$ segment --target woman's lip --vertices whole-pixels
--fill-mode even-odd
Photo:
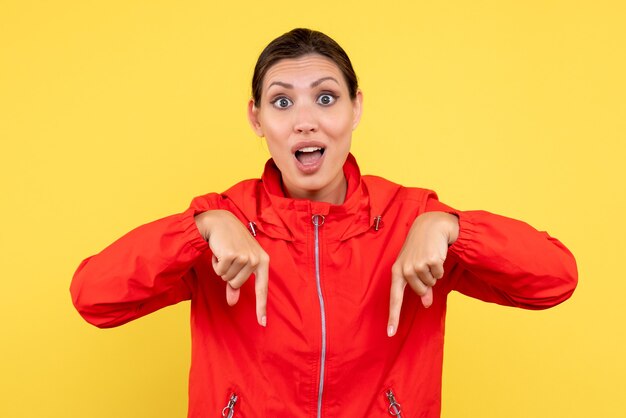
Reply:
[[[297,169],[303,173],[308,175],[313,174],[319,170],[324,160],[326,152],[324,152],[321,156],[315,163],[306,165],[301,163],[296,157],[295,152],[293,156]]]
[[[297,151],[304,148],[315,147],[326,149],[326,145],[321,142],[315,141],[301,141],[293,146],[291,150],[292,154],[293,154],[295,155],[296,151]]]

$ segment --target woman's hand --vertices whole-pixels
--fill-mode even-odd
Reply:
[[[413,223],[398,257],[392,267],[392,275],[388,329],[388,335],[393,336],[397,332],[404,291],[407,284],[420,296],[424,307],[429,307],[433,301],[432,288],[444,274],[443,265],[447,255],[448,246],[456,241],[459,231],[458,218],[454,215],[443,212],[427,212],[418,216]]]
[[[252,236],[243,224],[230,211],[220,210],[211,210],[195,216],[196,225],[202,235],[208,243],[213,255],[212,263],[215,273],[227,282],[226,291],[226,299],[228,304],[232,306],[236,304],[239,298],[240,288],[249,278],[251,274],[255,274],[256,311],[258,321],[261,326],[266,326],[266,310],[268,287],[269,256]]]

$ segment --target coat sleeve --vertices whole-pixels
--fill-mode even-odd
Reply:
[[[449,255],[445,265],[451,288],[471,297],[490,302],[529,309],[544,309],[557,305],[570,297],[576,288],[578,278],[576,262],[572,254],[562,243],[545,232],[539,231],[524,222],[483,211],[456,211],[434,199],[427,204],[427,210],[440,210],[455,214],[459,217],[459,237],[449,248]]]
[[[195,276],[193,265],[204,252],[209,250],[208,245],[199,232],[196,226],[194,216],[198,213],[214,208],[218,204],[211,204],[219,200],[218,195],[209,195],[194,199],[190,208],[182,213],[169,216],[141,226],[131,231],[110,245],[98,254],[84,260],[75,272],[70,288],[73,304],[84,319],[91,324],[103,328],[118,326],[162,308],[191,298],[191,284]]]

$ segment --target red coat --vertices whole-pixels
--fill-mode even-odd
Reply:
[[[146,224],[132,231],[95,256],[82,261],[70,287],[75,306],[86,320],[99,327],[115,327],[171,304],[191,299],[192,359],[189,388],[189,418],[218,416],[250,417],[386,417],[392,411],[402,417],[439,417],[446,299],[452,289],[485,301],[531,309],[545,309],[568,299],[578,282],[574,257],[560,242],[522,222],[481,211],[457,212],[438,202],[436,195],[428,190],[402,187],[378,177],[361,176],[352,155],[343,168],[349,183],[346,202],[341,206],[283,197],[279,172],[270,159],[261,180],[242,181],[223,194],[210,194],[194,199],[188,211]],[[391,338],[386,335],[392,266],[414,220],[421,213],[434,210],[453,212],[459,216],[460,232],[457,241],[450,247],[443,277],[434,288],[434,304],[426,310],[409,287],[406,292],[397,335]],[[225,299],[225,283],[212,271],[211,252],[195,226],[194,215],[210,209],[227,209],[253,229],[260,244],[270,256],[269,288],[266,329],[256,323],[253,280],[243,285],[238,305],[229,308]]]

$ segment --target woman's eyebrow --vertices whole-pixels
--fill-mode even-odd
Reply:
[[[276,85],[286,88],[291,89],[293,89],[293,85],[288,83],[286,83],[279,81],[273,81],[268,87],[268,88],[273,86]]]
[[[333,81],[337,84],[339,85],[339,82],[334,77],[328,76],[329,77],[324,77],[317,80],[311,83],[310,87],[312,88],[316,87],[325,81],[329,80]],[[268,87],[268,88],[273,86],[276,85],[289,89],[293,89],[295,87],[291,84],[280,81],[273,81]]]
[[[330,80],[335,82],[335,83],[339,85],[339,82],[333,77],[327,76],[329,77],[324,77],[317,80],[310,84],[312,88],[316,87],[326,80]]]

